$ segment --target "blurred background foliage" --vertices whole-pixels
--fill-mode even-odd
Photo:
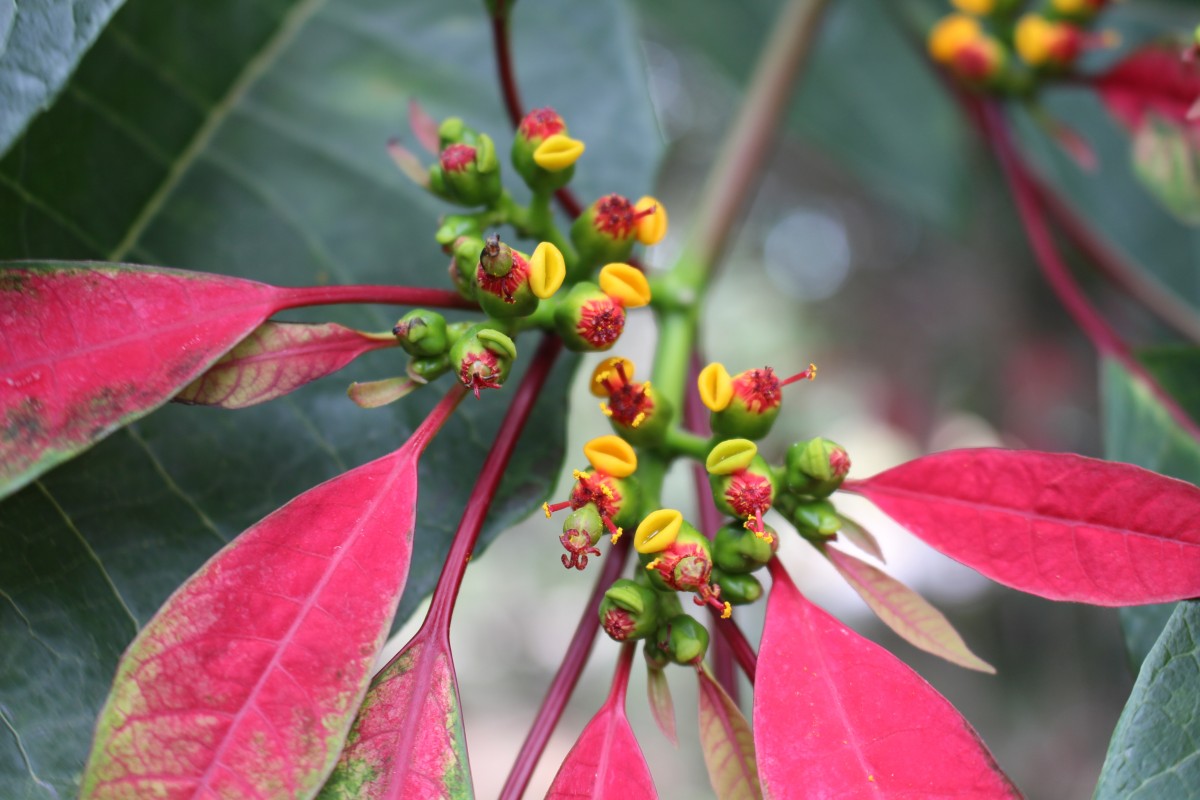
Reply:
[[[788,389],[786,413],[762,450],[776,461],[795,439],[824,434],[847,447],[861,476],[936,448],[997,444],[1107,455],[1200,483],[1200,450],[1120,368],[1096,369],[1096,356],[1041,281],[993,163],[920,51],[919,30],[947,9],[939,0],[834,0],[769,170],[707,300],[703,340],[706,356],[737,370],[770,363],[783,373],[817,362],[820,380]],[[117,258],[239,274],[280,283],[400,280],[440,286],[444,265],[430,234],[443,207],[391,172],[382,144],[405,131],[405,104],[414,96],[436,117],[456,114],[507,142],[483,11],[473,0],[409,4],[386,0],[192,0],[170,4],[128,0],[89,51],[85,25],[54,65],[88,52],[64,92],[25,88],[20,106],[4,94],[0,171],[0,258]],[[377,359],[273,409],[230,416],[169,408],[133,429],[145,444],[110,441],[0,507],[0,589],[11,602],[0,606],[0,787],[3,797],[66,797],[128,625],[100,585],[113,569],[133,585],[139,621],[220,542],[302,489],[399,441],[434,397],[368,416],[340,398],[345,382],[389,369]],[[703,177],[780,3],[776,0],[707,3],[702,14],[690,0],[610,0],[588,3],[519,0],[514,15],[516,66],[527,105],[555,105],[589,146],[577,179],[584,198],[613,189],[636,197],[653,186],[672,213],[673,235],[647,257],[651,267],[669,265]],[[946,611],[975,651],[999,668],[995,678],[959,670],[914,650],[881,627],[830,570],[790,538],[783,552],[805,592],[910,663],[962,710],[1029,798],[1089,797],[1140,659],[1163,620],[1132,615],[1130,656],[1115,612],[1038,600],[995,586],[946,560],[851,500],[849,513],[879,533],[892,572]],[[478,794],[494,796],[566,644],[591,581],[559,566],[554,527],[538,516],[499,540],[468,574],[453,633]],[[1101,163],[1090,175],[1062,155],[1018,109],[1014,114],[1026,153],[1111,243],[1192,308],[1200,303],[1200,237],[1165,214],[1131,175],[1127,138],[1083,87],[1048,92],[1047,106],[1086,135]],[[405,614],[429,587],[465,490],[446,475],[472,474],[506,400],[489,399],[423,469],[424,568],[415,563]],[[634,679],[630,715],[666,796],[708,796],[694,736],[694,679],[677,669],[672,676],[683,741],[676,751],[653,728]],[[1156,345],[1146,362],[1196,415],[1195,349],[1174,347],[1169,331],[1083,268],[1079,271],[1096,302],[1138,345]],[[1120,5],[1105,17],[1123,46],[1086,64],[1096,70],[1162,31],[1195,27],[1194,2],[1145,0]],[[606,691],[616,647],[603,640],[529,793],[537,797]],[[523,483],[491,531],[522,515],[560,472],[560,444],[553,435],[545,452],[526,446],[512,479]],[[593,399],[575,385],[564,475],[578,464],[581,442],[606,430]],[[30,544],[56,521],[46,498],[61,498],[90,547]],[[642,318],[622,343],[636,363],[649,365],[654,331]],[[120,480],[103,492],[82,488],[97,474],[128,474],[132,458],[154,477]],[[0,1],[0,31],[19,44],[30,21]],[[101,22],[119,3],[49,2],[45,8],[84,6]],[[14,59],[36,57],[11,45],[0,53],[0,85]],[[680,470],[668,488],[685,509],[691,482]],[[20,138],[21,120],[39,104],[51,106]],[[310,316],[366,326],[355,311]],[[561,430],[562,416],[545,416],[537,438]],[[757,639],[760,608],[744,613],[743,627]],[[105,565],[81,581],[88,549]],[[373,312],[373,327],[386,327],[389,311]],[[548,402],[562,404],[566,374]],[[56,608],[70,584],[70,614]]]

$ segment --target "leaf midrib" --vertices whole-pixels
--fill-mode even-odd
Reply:
[[[217,131],[251,88],[273,64],[313,15],[325,4],[326,0],[303,0],[286,14],[274,35],[269,38],[258,53],[248,61],[224,95],[208,112],[203,123],[184,149],[171,164],[166,175],[115,247],[105,257],[110,261],[122,261],[136,244],[171,196],[190,167],[206,150]]]

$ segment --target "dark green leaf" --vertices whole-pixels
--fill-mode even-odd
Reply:
[[[871,188],[898,205],[948,227],[956,226],[969,215],[972,183],[971,137],[955,104],[923,60],[922,44],[912,47],[885,4],[876,0],[844,0],[830,4],[790,116],[792,130],[816,142]],[[757,53],[779,10],[780,0],[751,0],[706,5],[704,14],[697,14],[690,0],[657,0],[632,4],[656,39],[687,47],[713,60],[717,67],[739,81],[746,80]]]
[[[1132,376],[1114,361],[1107,360],[1102,363],[1102,397],[1104,409],[1105,458],[1131,463],[1200,485],[1200,444],[1176,424],[1142,381]],[[1142,360],[1163,386],[1195,417],[1200,410],[1200,350],[1189,348],[1174,348],[1147,352]],[[1135,668],[1141,664],[1169,616],[1173,604],[1123,608],[1120,614],[1130,658]]]
[[[51,104],[82,56],[124,0],[39,0],[35,2],[19,2],[15,0],[0,0],[0,110],[0,154],[4,153],[33,117]]]
[[[1200,225],[1200,149],[1186,129],[1161,119],[1151,118],[1135,136],[1132,153],[1135,174],[1168,211],[1186,225]]]
[[[130,0],[81,64],[67,91],[0,163],[0,257],[124,258],[232,274],[288,285],[325,282],[445,285],[445,257],[432,239],[437,216],[449,209],[415,189],[390,163],[384,145],[392,135],[406,136],[405,106],[414,95],[437,117],[457,113],[505,144],[510,138],[495,88],[488,28],[479,2],[397,3],[392,0]],[[120,651],[167,595],[224,542],[299,492],[398,446],[442,392],[435,386],[384,409],[360,410],[344,396],[348,383],[403,373],[404,357],[389,351],[368,354],[343,372],[266,405],[239,411],[185,407],[165,408],[54,471],[0,506],[0,723],[0,781],[5,799],[73,796],[91,732]],[[524,0],[515,12],[517,67],[528,103],[555,106],[589,147],[576,178],[585,201],[604,191],[646,193],[661,148],[642,87],[636,47],[615,0],[566,5],[549,0]],[[417,538],[401,619],[430,591],[464,502],[512,392],[507,390],[469,399],[422,459]],[[575,362],[566,358],[554,374],[508,471],[482,542],[525,514],[546,494],[561,465],[565,387]],[[391,328],[400,311],[362,306],[293,316],[374,330]],[[532,355],[533,339],[520,339],[518,366]]]
[[[1200,603],[1186,600],[1176,608],[1162,635],[1147,657],[1113,737],[1094,797],[1098,800],[1182,800],[1194,797],[1200,778],[1197,732],[1200,728]]]

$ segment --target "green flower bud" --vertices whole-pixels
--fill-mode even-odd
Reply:
[[[762,517],[771,507],[777,493],[776,479],[773,470],[761,456],[755,454],[747,468],[724,474],[710,474],[709,481],[714,501],[721,512],[747,521],[747,527],[761,537],[767,537]]]
[[[517,354],[515,345],[509,337],[483,323],[470,327],[450,349],[450,363],[459,379],[478,396],[481,388],[499,388],[507,378]]]
[[[713,582],[721,588],[721,598],[733,605],[744,605],[753,603],[760,599],[763,593],[763,588],[760,582],[753,575],[726,573],[719,570],[713,570]]]
[[[397,336],[401,346],[406,352],[415,357],[428,357],[441,355],[447,352],[449,346],[445,318],[439,313],[418,308],[401,317],[393,329],[393,334]]]
[[[826,499],[803,502],[797,502],[794,507],[788,509],[787,515],[800,534],[806,538],[827,538],[833,536],[840,528],[842,523],[832,503]]]
[[[600,513],[594,504],[589,503],[577,509],[565,519],[560,542],[568,552],[561,557],[564,567],[582,570],[587,566],[589,555],[600,556],[600,550],[595,547],[604,532],[604,526]]]
[[[704,658],[708,647],[709,637],[705,626],[689,615],[683,614],[672,617],[657,630],[656,637],[656,647],[670,660],[679,664],[692,664]]]
[[[608,635],[616,641],[643,639],[655,633],[661,621],[659,612],[658,593],[629,579],[619,579],[606,591],[599,608],[599,613],[602,626]]]
[[[829,440],[818,437],[807,441],[794,443],[788,450],[786,458],[786,488],[794,494],[818,498],[826,497],[839,488],[850,468],[850,458],[841,446]]]
[[[759,569],[768,563],[778,549],[778,536],[772,527],[764,525],[767,536],[760,537],[740,524],[735,523],[724,526],[718,530],[714,538],[713,549],[714,564],[724,575],[749,573]]]
[[[628,199],[620,195],[612,194],[600,198],[582,213],[571,226],[570,235],[580,259],[580,270],[589,270],[593,267],[606,263],[627,261],[637,240],[637,222],[639,218],[648,214],[651,210],[638,211]]]
[[[408,376],[422,384],[430,382],[439,377],[450,369],[450,363],[447,353],[436,356],[410,359],[407,369]]]
[[[782,397],[782,387],[794,382],[815,377],[816,367],[812,365],[807,369],[781,382],[771,367],[747,370],[731,378],[731,393],[721,398],[722,402],[719,410],[710,405],[713,412],[710,416],[710,423],[714,433],[725,437],[740,437],[748,439],[760,439],[768,433],[779,413]]]
[[[530,270],[527,258],[500,241],[498,234],[487,239],[479,255],[474,280],[477,288],[476,297],[485,313],[496,319],[505,319],[526,316],[536,310],[539,300],[532,290],[529,279]]]
[[[556,308],[554,317],[556,329],[569,350],[581,352],[609,350],[615,343],[624,329],[626,313],[624,308],[592,282],[580,282],[571,289]]]
[[[471,259],[470,269],[472,274],[478,259],[479,251],[482,247],[482,232],[476,219],[468,215],[449,214],[442,217],[435,235],[436,242],[444,248],[457,248],[461,238],[467,237],[479,243],[474,249]]]
[[[492,205],[503,191],[493,141],[485,134],[480,134],[474,146],[463,143],[450,144],[441,151],[438,164],[430,168],[429,182],[431,190],[445,199],[466,206]]]
[[[442,121],[438,127],[439,149],[443,150],[449,146],[462,143],[473,145],[477,138],[477,133],[471,128],[467,126],[460,117],[449,117]]]
[[[565,186],[574,175],[574,164],[556,169],[548,169],[539,164],[535,155],[546,141],[554,137],[566,138],[567,128],[561,116],[551,108],[534,109],[526,115],[518,126],[512,146],[511,157],[514,168],[530,188],[537,192],[548,193]]]

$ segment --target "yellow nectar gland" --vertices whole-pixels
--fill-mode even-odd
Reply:
[[[706,458],[705,467],[707,472],[714,475],[728,475],[748,468],[757,454],[757,446],[753,441],[742,438],[735,438],[722,441],[713,447]]]
[[[539,167],[550,172],[559,172],[566,169],[574,164],[584,152],[585,146],[583,142],[571,138],[563,134],[554,134],[543,141],[534,151],[533,158]]]
[[[640,553],[651,553],[660,552],[671,546],[677,538],[682,527],[683,519],[682,515],[678,510],[670,509],[659,509],[646,516],[639,525],[634,534],[634,547]]]
[[[963,14],[952,14],[941,19],[931,30],[927,39],[927,46],[930,56],[939,63],[948,63],[964,48],[983,38],[983,32],[978,20]]]
[[[990,14],[995,10],[996,4],[996,0],[952,0],[952,4],[960,11],[978,16],[985,16]]]
[[[718,362],[713,362],[706,366],[700,373],[697,380],[697,386],[700,397],[704,405],[711,411],[715,413],[723,410],[732,402],[733,390],[733,380],[724,365]]]
[[[651,291],[645,275],[635,267],[624,263],[610,263],[601,270],[598,279],[598,283],[602,291],[625,308],[638,308],[649,304],[651,300]]]
[[[528,261],[529,267],[529,284],[534,295],[541,299],[547,299],[554,295],[564,282],[566,275],[565,260],[560,250],[553,244],[549,242],[542,242],[536,248]]]
[[[668,217],[665,207],[652,196],[644,196],[635,203],[635,212],[646,215],[638,217],[635,230],[638,241],[644,245],[650,246],[659,243],[665,236],[668,229]]]
[[[625,440],[615,435],[608,435],[591,439],[583,448],[585,456],[595,470],[619,478],[626,478],[637,470],[637,456],[633,449]]]

